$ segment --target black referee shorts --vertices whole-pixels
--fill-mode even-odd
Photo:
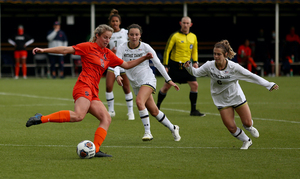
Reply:
[[[190,75],[184,67],[184,63],[182,63],[176,62],[170,59],[169,62],[168,67],[169,65],[169,71],[168,73],[173,82],[175,82],[181,84],[187,83],[189,81],[196,81],[196,77]]]

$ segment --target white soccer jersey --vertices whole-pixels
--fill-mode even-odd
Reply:
[[[110,50],[114,48],[115,46],[116,48],[123,43],[128,41],[128,30],[127,30],[123,28],[121,28],[120,31],[116,32],[113,33],[110,40],[109,45]],[[114,71],[114,68],[110,67],[109,66],[108,70]],[[125,72],[125,70],[121,68],[121,72]]]
[[[137,48],[133,49],[129,48],[128,43],[128,42],[122,44],[118,47],[116,55],[120,58],[127,62],[133,60],[137,59],[147,54],[148,52],[152,53],[153,57],[151,60],[155,66],[164,78],[168,81],[171,79],[167,73],[164,67],[153,49],[150,45],[143,42],[140,42],[139,46]],[[145,84],[149,84],[150,85],[155,89],[156,89],[156,80],[155,75],[154,75],[152,70],[149,65],[149,60],[145,60],[145,61],[134,67],[130,69],[125,70],[127,76],[130,81],[132,87],[134,88],[138,88]],[[116,67],[115,70],[115,76],[119,75],[118,67]],[[155,82],[153,85],[153,81]]]
[[[117,47],[116,48],[120,45],[123,44],[123,43],[128,41],[128,30],[127,30],[123,28],[121,28],[120,31],[116,32],[113,33],[110,40],[109,45],[110,49],[113,49],[113,47]]]
[[[257,75],[252,73],[237,63],[227,60],[228,63],[224,70],[219,70],[215,64],[215,60],[211,60],[213,61],[208,61],[199,68],[195,68],[191,67],[186,68],[188,72],[196,77],[207,76],[211,77],[211,95],[215,105],[218,107],[223,107],[234,106],[243,103],[246,99],[246,98],[237,80],[243,80],[249,82],[258,84],[265,87],[270,90],[275,83],[266,80]]]

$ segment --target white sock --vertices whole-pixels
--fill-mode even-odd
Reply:
[[[125,94],[125,98],[128,109],[128,113],[133,113],[133,96],[131,92],[127,94]]]
[[[150,133],[151,135],[150,127],[150,123],[149,114],[146,108],[143,110],[139,111],[139,114],[145,129],[145,133]]]
[[[238,127],[237,128],[237,129],[235,133],[231,133],[233,136],[240,140],[244,142],[245,141],[249,141],[250,138],[245,134],[243,130]]]
[[[108,111],[114,111],[114,96],[113,92],[106,92],[106,98],[108,107]]]
[[[163,112],[159,111],[159,114],[156,116],[155,116],[158,121],[167,127],[173,132],[174,130],[174,126],[168,119]]]

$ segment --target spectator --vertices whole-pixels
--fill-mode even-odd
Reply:
[[[246,64],[247,68],[251,73],[252,71],[252,66],[258,70],[260,69],[258,67],[257,69],[257,64],[255,63],[253,58],[252,57],[252,51],[250,47],[249,46],[250,43],[248,39],[247,38],[244,42],[244,44],[240,45],[238,49],[238,55],[237,60],[238,58],[238,63],[242,65],[245,64]]]
[[[56,21],[55,21],[53,25],[53,30],[50,30],[47,35],[48,45],[49,48],[60,46],[67,46],[68,44],[67,37],[63,31],[61,29],[60,22]],[[60,74],[60,78],[64,78],[64,56],[63,54],[59,54],[49,53],[49,58],[51,66],[51,68],[52,78],[56,78],[56,68],[55,66],[56,62],[59,62]]]
[[[292,26],[290,29],[290,33],[286,35],[286,45],[287,55],[290,56],[291,56],[292,60],[297,61],[299,61],[299,55],[298,51],[299,51],[300,40],[299,35],[298,36],[295,32],[295,27]]]
[[[24,27],[21,25],[19,25],[18,28],[18,33],[12,37],[8,39],[8,42],[15,47],[14,55],[15,61],[15,79],[18,79],[19,77],[20,65],[20,60],[22,64],[22,68],[23,78],[26,79],[27,79],[27,70],[26,61],[28,53],[27,54],[26,47],[34,42],[34,39],[32,38],[28,35],[24,33]]]
[[[288,45],[286,43],[283,48],[283,54],[281,62],[282,63],[281,65],[281,69],[280,67],[282,75],[290,76],[291,69],[291,65],[290,65],[293,61],[290,54],[290,49]]]

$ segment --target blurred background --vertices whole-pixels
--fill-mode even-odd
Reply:
[[[221,0],[178,1],[174,0],[166,1],[147,0],[103,1],[99,1],[93,1],[95,9],[95,25],[104,24],[108,24],[108,17],[110,12],[113,8],[118,10],[122,20],[121,27],[126,28],[133,23],[141,25],[143,29],[142,40],[147,43],[153,46],[157,53],[163,53],[164,45],[160,45],[160,42],[165,43],[171,34],[180,29],[179,22],[184,14],[184,12],[192,19],[193,25],[190,30],[197,35],[199,43],[204,42],[212,43],[199,50],[199,54],[207,54],[212,53],[212,48],[214,43],[227,38],[236,52],[239,45],[244,43],[245,38],[249,39],[253,46],[261,28],[263,29],[265,38],[270,40],[272,36],[272,30],[275,30],[275,7],[277,2],[279,5],[279,37],[280,41],[284,41],[285,37],[289,32],[291,26],[294,26],[297,34],[300,34],[300,1],[296,0]],[[36,42],[47,43],[47,32],[53,28],[53,22],[57,20],[61,22],[61,29],[66,33],[70,46],[82,42],[87,41],[91,32],[91,1],[73,0],[75,1],[51,0],[30,1],[22,0],[0,0],[1,10],[1,39],[2,53],[13,52],[13,47],[6,46],[8,37],[16,33],[19,24],[24,25],[24,32],[32,36]],[[27,62],[30,63],[31,53],[29,54]],[[201,59],[205,61],[208,59]]]

